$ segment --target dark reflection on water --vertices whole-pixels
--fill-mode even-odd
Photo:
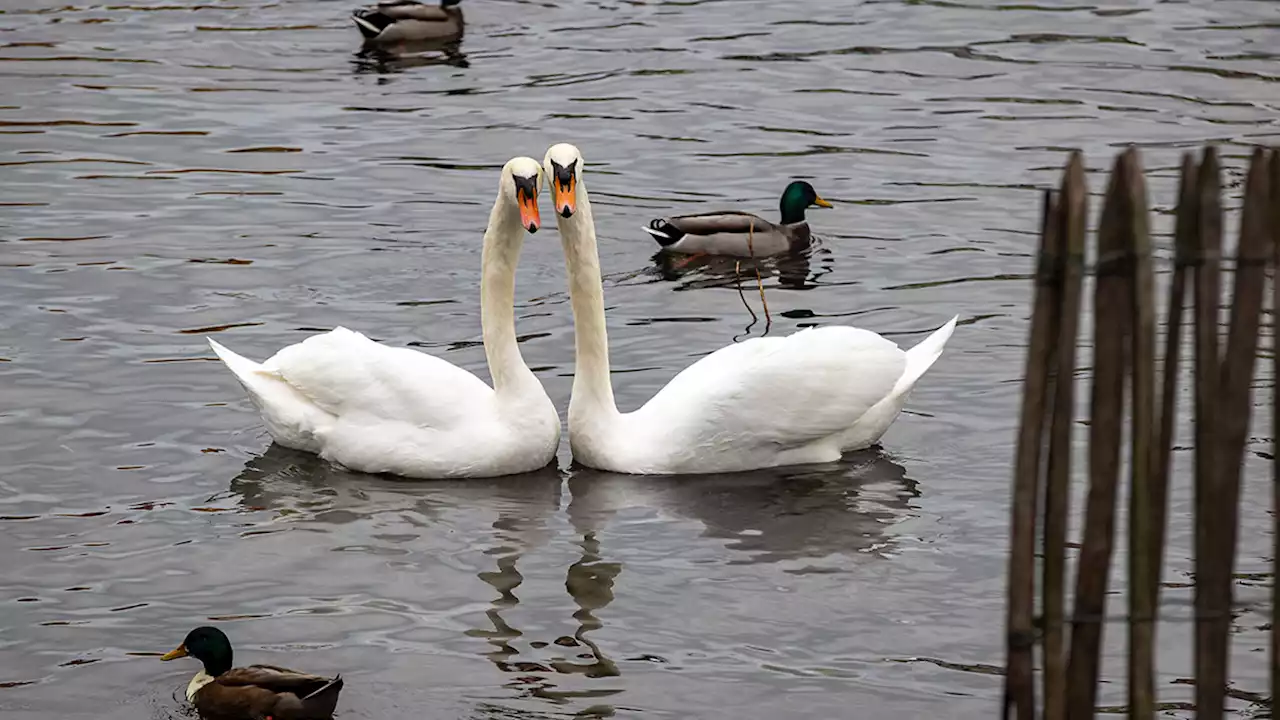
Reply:
[[[446,65],[461,69],[469,68],[469,62],[461,47],[461,38],[445,40],[415,41],[390,46],[365,43],[355,57],[353,64],[356,73],[373,73],[382,74],[403,72],[407,70],[435,65]]]
[[[1118,146],[1141,143],[1154,207],[1168,209],[1181,149],[1218,141],[1233,193],[1250,144],[1280,142],[1274,3],[1230,0],[1166,3],[1012,2],[641,2],[466,0],[466,43],[364,49],[348,15],[360,3],[330,0],[91,4],[36,0],[0,13],[0,433],[0,716],[13,720],[189,717],[180,695],[194,668],[155,660],[198,622],[225,625],[243,662],[277,662],[346,676],[341,718],[810,717],[990,717],[998,696],[1008,484],[1038,197],[1072,147],[1086,150],[1095,184]],[[477,301],[479,243],[501,163],[568,139],[584,149],[595,204],[618,404],[633,409],[698,357],[744,338],[848,321],[910,346],[955,313],[963,324],[878,450],[836,465],[702,478],[629,478],[571,468],[567,447],[545,473],[481,482],[415,483],[358,475],[273,447],[239,388],[203,343],[208,335],[255,359],[339,324],[397,346],[423,348],[485,377]],[[791,177],[807,177],[836,207],[810,217],[821,243],[803,256],[742,263],[661,256],[641,228],[651,217],[725,207],[774,216],[779,188]],[[553,222],[526,240],[516,288],[521,351],[563,409],[575,365],[560,243]],[[1251,692],[1265,687],[1266,582],[1270,496],[1264,460],[1253,455],[1246,472],[1234,684]],[[1174,482],[1166,609],[1175,621],[1161,632],[1161,701],[1187,702],[1189,662],[1190,482]],[[1100,703],[1123,704],[1118,635],[1111,637]],[[1167,259],[1168,222],[1156,226]],[[1263,452],[1269,428],[1252,433]]]
[[[691,256],[662,252],[655,253],[652,257],[656,272],[665,281],[682,281],[679,289],[694,289],[712,287],[753,288],[760,282],[769,282],[768,286],[796,290],[808,290],[819,286],[821,277],[834,272],[834,257],[830,250],[810,248],[800,253],[769,258],[741,259],[713,256]]]

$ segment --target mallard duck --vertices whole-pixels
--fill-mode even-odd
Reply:
[[[359,9],[353,12],[352,19],[366,41],[382,44],[390,44],[416,41],[449,39],[462,33],[464,26],[463,10],[458,6],[461,0],[440,0],[439,5],[429,5],[413,0],[386,0],[374,6]]]
[[[638,409],[622,414],[615,404],[609,360],[604,297],[594,220],[583,176],[583,159],[577,147],[558,143],[544,157],[544,175],[551,187],[567,272],[577,355],[567,416],[573,462],[592,468],[628,474],[681,474],[743,471],[776,466],[836,462],[844,453],[866,448],[878,441],[898,417],[915,385],[940,357],[958,322],[956,316],[908,350],[870,330],[841,325],[807,328],[785,337],[757,337],[721,348],[686,367]]]
[[[218,628],[204,626],[192,630],[178,647],[160,658],[165,661],[191,656],[199,660],[205,665],[188,684],[186,695],[203,717],[212,720],[328,720],[332,717],[343,683],[341,676],[330,678],[306,674],[283,668],[265,665],[255,665],[233,669],[233,652],[228,637]]]
[[[803,181],[794,181],[787,186],[780,199],[781,224],[775,224],[753,214],[737,211],[725,211],[665,217],[653,220],[644,230],[654,237],[663,249],[682,253],[758,257],[779,255],[803,249],[809,245],[811,236],[805,215],[806,209],[813,206],[828,208],[833,206],[818,195],[810,183]]]

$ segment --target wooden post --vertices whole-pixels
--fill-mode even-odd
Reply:
[[[1175,259],[1167,310],[1159,418],[1159,434],[1153,446],[1152,475],[1149,489],[1151,518],[1146,527],[1152,539],[1146,550],[1146,562],[1150,570],[1145,576],[1145,583],[1132,582],[1131,592],[1143,596],[1138,604],[1139,613],[1145,610],[1151,613],[1149,644],[1154,648],[1158,619],[1155,614],[1159,601],[1167,521],[1168,485],[1176,417],[1182,329],[1188,282],[1196,253],[1198,225],[1197,163],[1190,153],[1183,155],[1175,229]],[[1145,704],[1138,714],[1149,718]],[[1131,699],[1131,710],[1138,704]],[[1152,702],[1156,699],[1151,688]]]
[[[1229,678],[1229,643],[1242,462],[1252,408],[1252,386],[1257,352],[1260,315],[1269,251],[1266,221],[1270,196],[1267,154],[1259,148],[1253,153],[1246,182],[1238,246],[1227,348],[1219,369],[1217,467],[1203,485],[1214,503],[1199,509],[1207,513],[1207,562],[1214,572],[1202,578],[1197,572],[1197,589],[1204,588],[1206,617],[1200,620],[1207,633],[1206,674],[1197,678],[1197,688],[1206,687],[1206,703],[1198,706],[1198,717],[1221,718],[1224,709],[1225,693]]]
[[[1066,660],[1064,622],[1064,593],[1065,553],[1070,496],[1072,433],[1075,423],[1075,370],[1087,219],[1088,193],[1082,154],[1077,150],[1069,158],[1058,198],[1059,243],[1063,246],[1062,293],[1057,360],[1054,376],[1054,394],[1044,500],[1042,585],[1043,607],[1043,720],[1062,720],[1065,712],[1066,684]]]
[[[1083,540],[1078,561],[1068,674],[1068,719],[1081,720],[1094,718],[1099,659],[1114,531],[1115,506],[1124,402],[1127,308],[1131,300],[1131,255],[1124,238],[1132,224],[1132,210],[1125,198],[1134,173],[1134,156],[1126,153],[1117,158],[1111,174],[1099,228],[1099,244],[1095,290],[1094,357],[1094,380],[1091,392],[1091,423],[1089,429],[1089,458],[1090,482],[1087,498]]]
[[[1215,503],[1208,486],[1214,473],[1217,442],[1216,415],[1219,370],[1218,321],[1220,301],[1221,215],[1221,179],[1216,150],[1211,146],[1205,149],[1199,169],[1197,211],[1198,225],[1195,274],[1195,366],[1194,375],[1195,397],[1195,600],[1196,626],[1195,643],[1196,705],[1198,709],[1198,720],[1221,719],[1224,690],[1221,686],[1211,687],[1205,678],[1222,675],[1211,669],[1213,658],[1211,636],[1214,625],[1210,620],[1214,605],[1207,589],[1216,572],[1210,559],[1212,538],[1209,510]]]
[[[1160,554],[1153,529],[1157,517],[1153,472],[1156,418],[1155,414],[1155,343],[1154,286],[1148,220],[1149,214],[1143,168],[1137,151],[1131,148],[1122,156],[1128,161],[1121,166],[1125,225],[1120,230],[1132,256],[1129,307],[1129,326],[1131,370],[1131,425],[1129,533],[1129,678],[1130,718],[1150,720],[1155,714],[1154,681],[1154,643],[1156,607],[1151,596],[1144,589],[1159,582],[1152,556]]]
[[[1273,537],[1272,608],[1273,618],[1270,634],[1270,694],[1273,716],[1275,703],[1280,701],[1280,623],[1275,620],[1276,609],[1280,607],[1280,543],[1280,327],[1275,323],[1280,316],[1280,150],[1273,150],[1271,156],[1271,191],[1270,208],[1272,268],[1272,371],[1273,381],[1272,406]]]
[[[1040,471],[1042,434],[1049,391],[1049,368],[1055,351],[1061,272],[1057,238],[1060,208],[1058,200],[1050,190],[1044,193],[1040,253],[1036,273],[1034,301],[1015,460],[1006,631],[1006,672],[1004,699],[1004,716],[1007,720],[1012,712],[1018,720],[1033,720],[1035,716],[1034,674],[1033,670],[1036,514]]]

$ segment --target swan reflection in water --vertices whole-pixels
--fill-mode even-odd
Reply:
[[[921,494],[902,466],[878,450],[855,453],[834,465],[787,467],[741,473],[688,476],[632,476],[574,467],[568,474],[569,503],[560,516],[565,474],[552,465],[537,473],[484,480],[409,482],[343,471],[312,455],[272,445],[264,455],[250,460],[230,485],[242,507],[296,516],[318,522],[350,522],[390,512],[419,514],[416,524],[446,523],[450,512],[462,508],[491,510],[494,516],[488,536],[471,540],[493,563],[475,574],[496,593],[484,613],[488,626],[465,629],[465,635],[485,641],[484,658],[512,678],[503,684],[514,696],[562,705],[573,699],[593,701],[593,710],[609,710],[603,699],[623,692],[619,663],[590,636],[604,624],[617,580],[625,568],[599,539],[615,515],[632,508],[647,508],[665,515],[700,522],[705,537],[723,541],[732,554],[727,563],[770,563],[835,556],[862,560],[886,557],[894,543],[893,525],[913,515],[912,503]],[[564,571],[564,588],[574,603],[572,635],[538,637],[511,625],[507,617],[521,602],[515,591],[526,581],[518,567],[525,556],[554,542],[556,516],[568,520],[576,555]],[[527,650],[512,645],[523,637]]]
[[[912,515],[911,503],[921,495],[916,481],[907,477],[905,468],[880,451],[872,449],[846,455],[841,462],[829,465],[795,466],[736,473],[643,477],[576,468],[568,483],[572,495],[568,513],[593,518],[594,524],[602,524],[617,511],[644,506],[669,515],[694,520],[703,525],[703,536],[728,541],[726,547],[740,553],[730,563],[768,563],[838,555],[885,555],[893,546],[892,525]]]

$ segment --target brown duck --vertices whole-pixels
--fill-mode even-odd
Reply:
[[[268,665],[255,665],[239,668],[232,668],[233,651],[227,636],[217,628],[205,626],[192,630],[179,647],[160,658],[165,661],[191,656],[201,661],[205,667],[189,682],[186,694],[201,716],[209,720],[331,720],[343,683],[341,676],[328,678]]]

